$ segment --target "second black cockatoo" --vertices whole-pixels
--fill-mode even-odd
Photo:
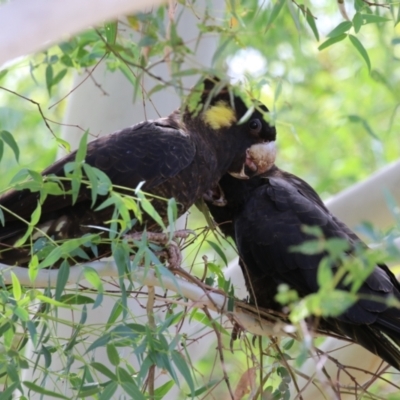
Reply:
[[[264,120],[262,111],[255,109],[244,122],[240,120],[248,113],[248,108],[240,97],[216,80],[205,80],[204,91],[200,92],[200,106],[193,112],[186,106],[165,118],[143,122],[90,142],[87,146],[87,152],[84,162],[104,172],[115,186],[114,190],[124,192],[120,187],[135,188],[143,181],[142,191],[167,199],[174,197],[178,205],[178,215],[183,213],[208,190],[217,184],[223,174],[230,173],[240,178],[247,178],[246,174],[255,174],[263,172],[273,164],[275,157],[275,130]],[[48,195],[41,207],[41,214],[31,235],[30,245],[15,247],[15,243],[28,230],[26,221],[30,221],[32,212],[36,209],[40,195],[27,189],[10,191],[0,196],[0,206],[4,214],[5,226],[0,228],[0,263],[12,265],[27,265],[35,249],[31,244],[44,235],[57,243],[73,238],[78,238],[88,233],[99,233],[104,238],[108,237],[106,230],[113,215],[114,207],[110,206],[97,211],[97,207],[106,200],[106,196],[98,196],[96,202],[92,204],[91,189],[82,185],[74,203],[71,194],[62,195]],[[72,152],[43,171],[43,176],[54,175],[65,178],[65,165],[75,160],[76,152]],[[70,263],[110,255],[110,244],[106,241],[99,244],[94,254],[90,248],[85,248],[86,256],[75,255]],[[132,231],[160,229],[149,216],[144,215],[142,223],[133,226]],[[162,218],[167,221],[167,202],[156,198],[151,203]],[[63,179],[64,190],[71,193],[71,184]]]
[[[319,289],[318,278],[318,269],[321,261],[327,254],[326,250],[316,254],[306,254],[293,250],[293,246],[298,246],[315,237],[304,231],[304,226],[319,227],[326,239],[339,238],[347,241],[349,255],[358,246],[364,246],[360,239],[343,223],[330,213],[316,192],[301,179],[274,166],[265,173],[245,181],[240,181],[226,175],[219,181],[219,187],[215,189],[216,204],[209,200],[207,204],[213,217],[225,235],[233,237],[237,245],[241,266],[250,296],[250,302],[258,306],[278,311],[284,311],[283,307],[276,299],[279,285],[284,284],[297,291],[300,298],[316,293]],[[375,266],[360,288],[356,291],[358,300],[340,315],[317,318],[312,321],[312,327],[327,334],[332,334],[357,343],[380,357],[391,365],[400,370],[400,309],[388,305],[387,301],[391,296],[400,301],[400,285],[396,278],[386,265],[379,264]],[[349,291],[351,286],[343,277],[336,286],[338,290]],[[341,265],[335,264],[331,264],[333,275]]]

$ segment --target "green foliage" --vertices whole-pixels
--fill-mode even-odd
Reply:
[[[35,393],[54,398],[68,398],[62,394],[67,386],[76,398],[113,399],[117,393],[136,399],[151,397],[147,381],[153,366],[165,372],[166,382],[154,389],[153,398],[162,399],[175,384],[181,388],[181,397],[225,396],[224,376],[209,365],[228,358],[229,332],[220,319],[211,319],[188,303],[181,293],[162,293],[172,302],[160,313],[136,315],[128,308],[131,301],[143,302],[143,289],[126,277],[138,268],[153,269],[161,283],[165,277],[176,279],[157,254],[162,247],[148,241],[145,235],[130,241],[123,235],[147,214],[164,230],[166,225],[174,226],[177,215],[177,203],[168,198],[168,221],[161,220],[150,197],[139,190],[128,192],[114,186],[104,173],[84,162],[88,132],[83,133],[76,159],[66,166],[66,178],[40,175],[40,171],[54,160],[58,145],[69,152],[70,145],[59,136],[61,128],[50,121],[61,121],[66,102],[56,102],[68,93],[73,70],[83,72],[105,62],[109,71],[121,71],[135,90],[136,107],[141,105],[141,81],[146,76],[156,79],[147,96],[170,87],[183,97],[187,92],[183,77],[215,74],[226,79],[226,68],[232,73],[234,61],[241,58],[249,92],[265,101],[271,110],[267,118],[277,125],[280,150],[278,165],[304,178],[324,196],[333,194],[358,181],[398,157],[400,151],[398,110],[399,106],[398,79],[400,7],[393,3],[389,8],[371,6],[360,0],[356,0],[349,20],[342,20],[334,3],[298,3],[280,0],[269,2],[229,1],[223,20],[207,12],[201,14],[191,2],[186,8],[198,15],[199,36],[215,36],[220,41],[211,66],[197,65],[184,69],[182,61],[193,56],[188,43],[194,39],[179,32],[180,17],[167,20],[168,9],[163,7],[128,17],[127,22],[113,21],[73,37],[47,50],[0,71],[0,157],[0,191],[28,189],[39,194],[39,201],[18,244],[34,249],[28,273],[33,283],[41,269],[59,265],[56,287],[43,291],[23,288],[16,274],[11,273],[11,289],[3,285],[0,291],[0,340],[3,347],[0,357],[0,371],[4,384],[3,398],[8,399],[17,388],[27,398]],[[318,272],[319,291],[301,300],[296,292],[287,287],[281,287],[277,299],[289,307],[291,320],[299,326],[309,316],[337,316],[357,300],[356,292],[378,260],[399,255],[393,242],[397,232],[388,232],[386,252],[358,249],[353,256],[346,255],[347,244],[335,239],[325,240],[320,231],[309,227],[306,232],[317,237],[293,249],[308,254],[326,251]],[[242,367],[241,372],[229,372],[229,382],[238,382],[248,365],[258,369],[257,385],[264,398],[286,399],[293,395],[292,377],[285,361],[295,359],[299,368],[308,358],[313,345],[305,338],[299,343],[287,338],[278,349],[272,339],[261,340],[256,350],[244,334],[229,362]],[[89,188],[93,209],[112,207],[114,211],[107,239],[95,234],[56,243],[52,238],[32,239],[46,196],[71,195],[75,203],[82,188]],[[230,309],[234,292],[231,284],[223,275],[219,261],[226,265],[235,252],[229,244],[199,228],[185,253],[185,260],[192,274],[202,277],[205,283],[229,294]],[[69,282],[74,256],[83,257],[89,247],[94,253],[102,240],[111,243],[119,277],[105,282],[90,262],[80,268],[86,286],[70,287]],[[209,332],[222,335],[223,349],[213,347],[204,360],[194,366],[189,357],[190,345]],[[100,313],[105,296],[116,300],[103,325],[88,322],[88,314]],[[165,80],[154,73],[152,66],[164,61],[166,49],[171,49],[167,60],[171,75]],[[245,59],[252,51],[265,63],[255,72],[250,68],[252,63]],[[362,233],[376,241],[382,240],[382,234],[364,223]],[[180,329],[186,318],[201,327],[190,335]],[[38,379],[22,380],[22,371],[36,370]],[[396,220],[400,220],[394,200],[388,195],[388,202]],[[193,111],[198,106],[198,98],[182,99]],[[80,318],[59,319],[61,308]],[[192,217],[191,228],[204,227],[204,222]],[[33,354],[24,353],[28,340],[32,340]],[[107,364],[96,361],[98,352],[104,352]],[[46,382],[54,382],[55,390],[47,390]],[[0,223],[4,226],[4,212],[0,207]],[[344,292],[337,285],[341,282],[350,290]],[[126,32],[128,26],[140,39]]]

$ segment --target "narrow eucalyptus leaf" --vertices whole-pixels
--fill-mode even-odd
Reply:
[[[3,130],[1,131],[0,132],[0,137],[11,149],[14,153],[15,158],[18,163],[19,160],[19,154],[20,154],[18,145],[15,140],[13,136],[10,132]],[[0,158],[1,160],[1,156]]]

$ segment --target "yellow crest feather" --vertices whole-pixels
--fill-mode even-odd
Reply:
[[[220,100],[214,105],[210,107],[204,112],[203,117],[204,122],[208,125],[213,129],[216,130],[220,129],[224,127],[231,127],[232,123],[236,121],[236,116],[234,110],[229,106],[227,102]]]

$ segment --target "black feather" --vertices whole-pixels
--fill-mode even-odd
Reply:
[[[278,286],[283,283],[287,284],[303,297],[318,291],[317,271],[320,262],[326,253],[310,255],[292,252],[289,248],[314,238],[303,231],[302,225],[317,226],[321,229],[326,238],[344,238],[353,250],[358,246],[365,246],[357,236],[348,227],[329,212],[315,191],[305,181],[274,166],[269,172],[246,181],[240,181],[225,175],[220,181],[218,190],[222,190],[227,204],[221,208],[208,201],[208,206],[213,217],[225,234],[235,238],[240,257],[240,264],[244,274],[251,302],[261,307],[282,311],[282,306],[275,301]],[[387,306],[387,300],[392,296],[400,301],[400,283],[385,265],[377,265],[359,289],[360,299],[340,316],[320,318],[318,330],[349,339],[371,351],[396,368],[400,370],[400,309]],[[344,290],[349,290],[342,281],[337,288]]]
[[[183,213],[209,189],[215,185],[225,172],[239,172],[246,160],[246,150],[254,144],[275,140],[275,129],[265,122],[261,113],[256,110],[251,117],[262,121],[262,129],[255,135],[247,123],[237,124],[247,111],[247,107],[239,96],[231,96],[227,87],[220,87],[213,97],[211,91],[215,83],[206,80],[205,89],[201,96],[201,110],[194,113],[187,108],[173,112],[170,116],[152,121],[146,121],[90,142],[87,147],[86,163],[106,173],[114,185],[135,189],[140,182],[145,181],[142,190],[166,199],[174,197],[178,204],[179,216]],[[96,203],[92,206],[91,191],[83,186],[74,205],[71,195],[48,195],[42,206],[42,213],[37,226],[55,241],[81,237],[87,233],[99,233],[103,237],[107,237],[107,233],[92,227],[110,227],[106,222],[112,218],[113,207],[108,207],[98,211],[93,211],[105,200],[105,196],[98,196]],[[39,201],[39,194],[26,189],[21,191],[13,190],[0,196],[0,203],[5,213],[5,227],[0,228],[0,262],[12,265],[27,265],[31,256],[30,246],[15,248],[14,244],[26,230],[27,226],[20,218],[29,220]],[[209,125],[204,117],[206,101],[210,108],[223,102],[233,109],[234,118],[229,126],[225,125],[217,129]],[[75,160],[75,151],[44,170],[43,175],[65,176],[64,167],[67,163]],[[135,231],[161,229],[152,219],[144,215],[143,224],[134,226]],[[162,218],[167,222],[167,202],[155,199],[151,202]],[[110,244],[103,243],[98,246],[98,257],[110,254]],[[97,257],[90,249],[86,249],[90,259]],[[71,189],[68,181],[65,185],[66,190]],[[39,231],[34,230],[35,238],[40,235]],[[74,261],[82,260],[80,256],[75,256]],[[122,189],[114,189],[123,193]]]

